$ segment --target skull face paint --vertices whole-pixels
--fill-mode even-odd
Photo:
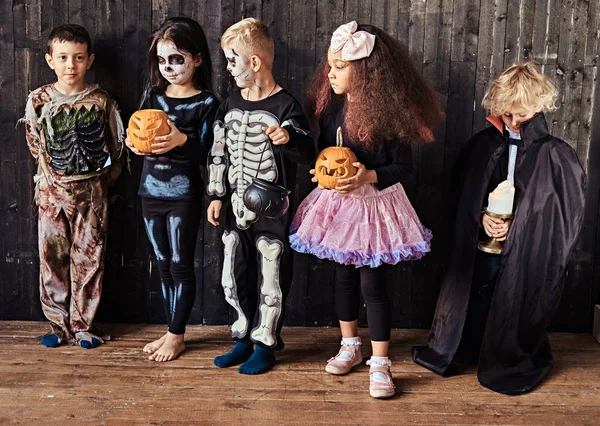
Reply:
[[[161,74],[170,84],[183,85],[191,81],[193,77],[196,68],[199,64],[190,53],[178,49],[172,41],[162,40],[157,43],[157,55],[159,70]]]
[[[227,68],[228,72],[234,77],[237,86],[241,88],[247,88],[253,86],[255,73],[251,68],[250,59],[243,56],[241,56],[232,49],[226,48],[223,50],[228,63]]]

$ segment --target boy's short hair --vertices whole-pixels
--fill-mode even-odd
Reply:
[[[556,87],[547,76],[540,72],[533,62],[514,64],[508,68],[495,80],[490,84],[482,101],[482,106],[493,115],[500,116],[514,106],[519,107],[529,111],[542,112],[554,111],[558,108],[555,104],[558,94]]]
[[[229,48],[234,50],[239,54],[249,57],[253,55],[258,56],[269,70],[272,69],[274,58],[274,43],[268,27],[260,21],[254,18],[246,18],[229,27],[224,33],[221,38],[221,49]]]
[[[84,27],[76,24],[65,24],[54,28],[49,35],[48,40],[48,54],[52,55],[52,45],[54,41],[79,43],[87,45],[87,51],[89,56],[92,52],[92,47],[90,35]]]

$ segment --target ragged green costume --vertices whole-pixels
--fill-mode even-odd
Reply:
[[[44,314],[52,324],[52,333],[71,343],[100,337],[93,335],[93,321],[100,301],[107,227],[107,187],[115,181],[121,171],[124,133],[122,123],[115,102],[95,84],[75,95],[63,95],[48,84],[32,92],[28,98],[25,118],[27,143],[32,154],[38,163],[35,199],[39,209],[38,225],[40,264],[40,296]]]

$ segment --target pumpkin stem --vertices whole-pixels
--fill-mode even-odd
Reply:
[[[336,146],[338,147],[342,147],[343,145],[342,128],[340,127],[337,128],[336,139]]]

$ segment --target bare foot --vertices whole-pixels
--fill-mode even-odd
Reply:
[[[148,359],[159,362],[165,362],[170,361],[174,359],[181,353],[185,350],[184,335],[177,335],[167,332],[164,342],[161,347],[152,354]]]
[[[144,352],[148,354],[152,354],[163,345],[167,336],[168,332],[160,338],[152,342],[147,344],[143,349],[143,353]]]

